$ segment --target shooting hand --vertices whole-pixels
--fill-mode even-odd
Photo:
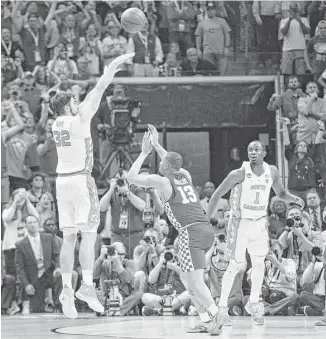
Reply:
[[[150,133],[150,138],[153,145],[155,146],[159,143],[158,141],[158,137],[159,137],[157,129],[152,125],[150,124],[148,124],[148,126]]]
[[[142,146],[142,153],[147,156],[148,155],[151,153],[153,147],[152,146],[150,138],[150,132],[145,132],[143,139]]]
[[[127,54],[123,54],[113,60],[110,65],[105,67],[104,72],[106,72],[109,68],[111,73],[112,68],[113,66],[116,72],[120,70],[119,66],[124,63],[126,62],[135,56],[135,53],[131,53]]]

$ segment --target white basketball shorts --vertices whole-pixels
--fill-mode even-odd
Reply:
[[[61,230],[66,234],[73,234],[79,231],[84,232],[96,232],[100,221],[100,212],[98,194],[94,179],[90,175],[82,174],[77,175],[59,176],[56,181],[56,189],[59,217],[59,225]]]

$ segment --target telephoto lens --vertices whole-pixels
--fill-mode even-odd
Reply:
[[[225,242],[226,238],[225,234],[219,234],[218,236],[218,240],[221,242]]]
[[[115,248],[116,247],[111,246],[107,246],[107,255],[110,256],[114,256],[116,251]]]
[[[149,236],[145,236],[143,239],[146,243],[150,243],[151,242],[151,238]]]
[[[322,251],[321,251],[320,247],[316,246],[314,246],[311,251],[312,255],[317,256],[318,256],[322,255]]]
[[[292,218],[288,218],[287,220],[286,218],[286,226],[291,228],[292,227],[294,226],[295,222]]]
[[[167,252],[164,254],[164,258],[167,262],[172,260],[174,256],[173,255],[171,252]]]

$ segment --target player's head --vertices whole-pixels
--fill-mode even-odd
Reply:
[[[254,140],[249,144],[247,149],[248,153],[249,162],[255,164],[259,164],[263,162],[266,155],[266,152],[265,145],[261,142],[257,140]]]
[[[165,175],[171,173],[176,172],[180,170],[182,166],[183,160],[182,156],[178,153],[174,152],[167,152],[167,153],[163,159],[162,157],[161,163],[160,161],[159,172],[163,175]]]
[[[57,115],[62,116],[74,116],[78,114],[78,106],[74,97],[73,94],[64,92],[59,92],[51,99],[51,103],[52,109]]]

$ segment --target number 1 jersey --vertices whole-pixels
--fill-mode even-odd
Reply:
[[[93,147],[90,130],[90,122],[83,123],[78,115],[75,116],[61,116],[56,119],[52,126],[53,138],[55,142],[56,146],[58,159],[57,172],[59,174],[88,173],[92,173],[93,161]]]
[[[172,189],[172,195],[170,199],[164,204],[166,213],[170,221],[174,227],[178,230],[181,228],[194,223],[209,222],[201,206],[199,198],[196,193],[195,189],[191,182],[190,178],[184,173],[178,172],[167,178],[171,181]]]

